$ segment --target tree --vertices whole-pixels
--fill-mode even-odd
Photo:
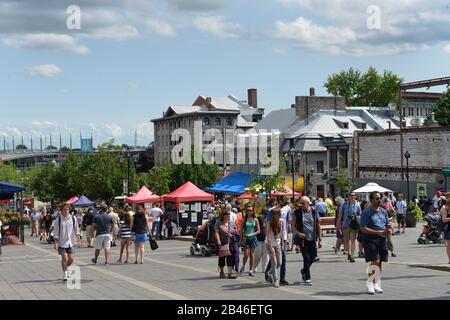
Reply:
[[[2,162],[0,160],[0,181],[11,183],[19,183],[19,173],[18,173],[13,165],[6,165]]]
[[[433,111],[435,114],[435,119],[440,125],[445,126],[450,125],[450,89],[448,89],[446,93],[441,98],[433,109]]]
[[[21,144],[20,144],[16,146],[16,150],[27,150],[28,149],[25,145]]]
[[[171,191],[169,187],[171,180],[171,171],[169,167],[154,167],[153,169],[145,173],[142,173],[138,175],[139,187],[144,185],[148,187],[154,194],[161,196],[167,194]]]
[[[353,184],[352,180],[348,177],[347,172],[347,171],[348,170],[340,168],[342,169],[336,170],[333,172],[333,176],[336,180],[336,185],[337,185],[340,192],[341,193],[347,193],[352,189],[353,185]]]
[[[359,70],[351,68],[347,71],[342,71],[338,73],[330,75],[324,85],[328,93],[345,97],[348,106],[369,106],[369,105],[385,107],[392,102],[399,104],[399,90],[403,79],[394,74],[393,71],[385,70],[381,76],[374,67],[370,67],[366,73],[362,74]]]
[[[57,147],[53,146],[54,145],[50,145],[45,148],[47,150],[57,150]]]

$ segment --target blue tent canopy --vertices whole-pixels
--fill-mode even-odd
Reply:
[[[95,206],[96,204],[96,203],[90,200],[86,197],[83,195],[79,198],[80,199],[72,204],[72,205],[76,207],[88,207]]]
[[[251,174],[239,173],[234,173],[224,178],[210,188],[204,189],[209,192],[223,193],[239,195],[244,194],[246,190],[245,189],[249,186],[250,182],[255,176]]]
[[[8,200],[14,198],[14,193],[16,193],[21,192],[25,190],[25,187],[18,185],[4,182],[0,182],[0,199],[4,200]]]

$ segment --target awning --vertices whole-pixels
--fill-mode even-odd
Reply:
[[[211,187],[205,190],[209,192],[222,193],[237,195],[245,194],[246,189],[250,184],[250,182],[255,176],[251,174],[238,173],[234,173],[224,178],[217,183]]]
[[[79,197],[73,196],[75,197],[73,197],[66,201],[66,204],[72,204],[79,200]]]
[[[158,203],[162,200],[160,196],[154,195],[149,189],[144,186],[134,195],[126,198],[126,202],[134,204],[154,203]]]
[[[73,203],[72,205],[76,207],[91,207],[96,205],[96,203],[90,200],[86,197],[82,195],[79,200]]]
[[[176,203],[177,207],[180,203],[193,202],[214,202],[214,196],[202,190],[189,181],[182,186],[176,190],[164,197],[164,202],[172,202]]]
[[[18,185],[4,182],[0,182],[0,199],[2,199],[6,200],[14,198],[14,194],[25,190],[25,187]]]

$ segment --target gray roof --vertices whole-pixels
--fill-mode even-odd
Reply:
[[[293,125],[294,123],[298,121],[295,108],[287,109],[276,110],[271,112],[259,122],[255,128],[257,130],[259,129],[274,130],[278,129],[279,131],[283,132]]]

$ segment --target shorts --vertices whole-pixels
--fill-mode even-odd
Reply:
[[[147,234],[145,233],[143,234],[136,234],[135,237],[134,243],[136,244],[140,244],[144,243],[148,240],[147,238]]]
[[[401,226],[405,225],[405,215],[403,214],[397,214],[397,223],[403,225]]]
[[[109,234],[103,234],[101,235],[97,235],[95,239],[95,243],[94,245],[96,250],[106,249],[110,249],[111,247],[111,235]]]
[[[350,228],[345,228],[343,231],[343,241],[346,242],[350,240],[354,241],[355,240],[356,240],[358,234],[358,230],[357,230]]]
[[[245,247],[246,248],[251,248],[249,249],[256,248],[258,243],[257,241],[257,238],[255,237],[255,238],[251,239],[253,238],[246,238]]]
[[[342,239],[343,237],[343,235],[340,230],[336,230],[336,238],[338,239]]]
[[[94,238],[94,230],[93,225],[87,225],[86,228],[86,237],[90,238]]]
[[[377,261],[388,262],[388,255],[389,257],[387,238],[385,237],[381,237],[370,235],[365,234],[364,237],[363,248],[364,246],[364,253],[366,262]]]
[[[75,254],[76,250],[75,247],[71,247],[67,248],[58,247],[58,251],[59,255],[68,254]]]

